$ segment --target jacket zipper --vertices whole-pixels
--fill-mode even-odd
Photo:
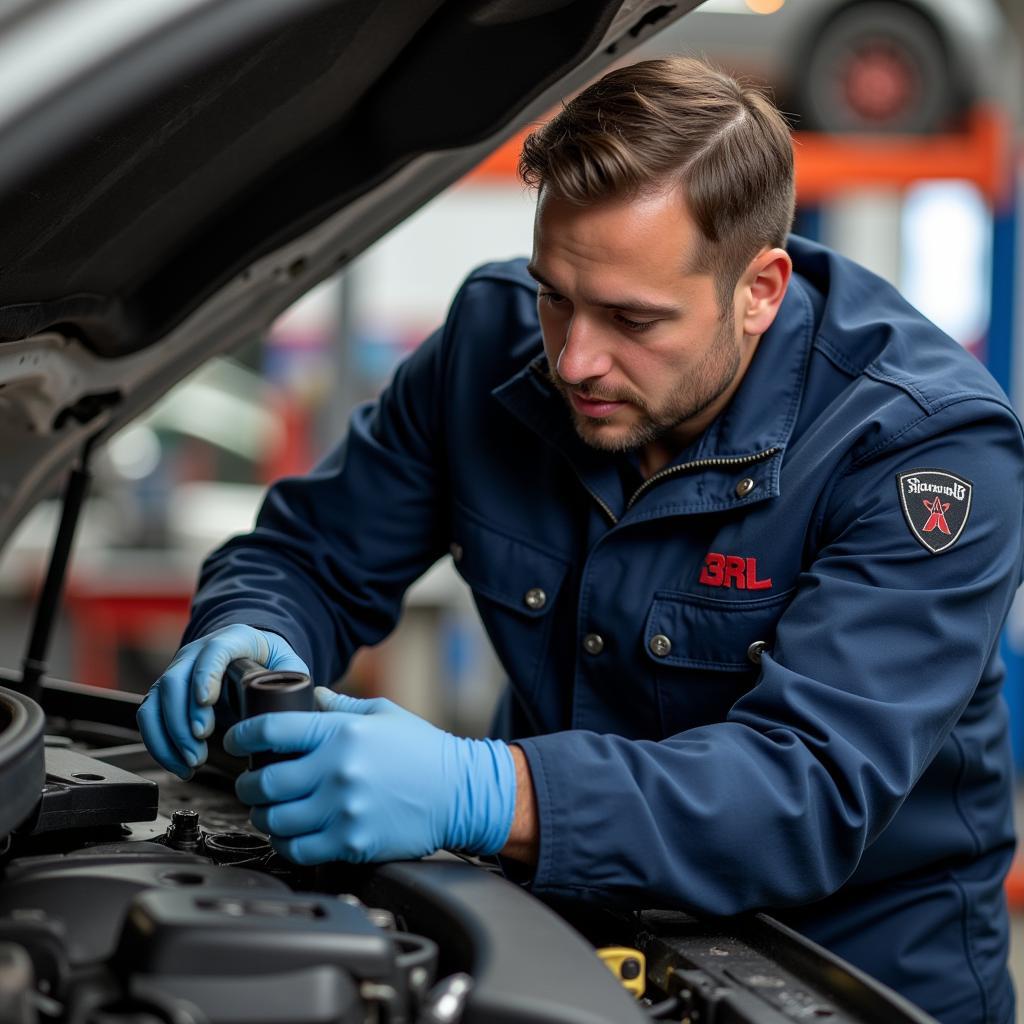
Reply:
[[[609,519],[612,525],[616,525],[619,520],[607,503],[588,486],[581,476],[577,473],[576,475],[584,489],[594,500]]]
[[[772,447],[748,456],[729,456],[706,458],[667,468],[660,471],[644,481],[628,500],[625,511],[628,511],[644,492],[660,481],[683,472],[709,468],[755,464],[773,456],[781,449]],[[577,477],[584,488],[605,514],[614,526],[619,520],[607,503],[588,486],[578,472]],[[531,370],[548,384],[547,377],[542,365],[543,357],[539,357],[530,364]]]
[[[642,494],[657,483],[671,476],[694,470],[709,468],[739,466],[758,463],[776,454],[780,449],[776,446],[751,455],[743,456],[726,456],[701,459],[676,466],[670,466],[656,473],[643,482],[628,500],[626,507],[626,512],[630,509]]]

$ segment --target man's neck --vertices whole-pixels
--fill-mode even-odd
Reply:
[[[695,442],[708,428],[727,405],[743,377],[739,374],[736,379],[725,392],[709,406],[694,417],[667,434],[643,447],[638,453],[638,459],[641,475],[646,480],[668,465]]]
[[[638,464],[641,475],[644,480],[648,479],[673,460],[683,448],[676,449],[675,445],[666,444],[664,440],[660,439],[645,446],[638,452]]]
[[[710,427],[713,422],[728,405],[742,382],[753,360],[760,340],[759,336],[754,338],[747,357],[743,362],[730,385],[711,403],[693,417],[680,424],[670,432],[641,448],[638,453],[639,469],[645,481],[668,465]]]

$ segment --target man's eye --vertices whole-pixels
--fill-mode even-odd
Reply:
[[[565,297],[558,293],[547,291],[538,292],[538,298],[547,302],[553,305],[561,304],[567,301]]]
[[[659,322],[657,319],[646,321],[638,321],[629,318],[620,313],[615,313],[615,319],[628,330],[638,332],[650,329]]]

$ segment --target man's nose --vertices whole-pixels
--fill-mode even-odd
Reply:
[[[574,315],[568,326],[564,344],[558,359],[556,367],[559,377],[568,385],[577,385],[586,380],[603,377],[611,368],[612,362],[610,353],[600,331],[585,319]]]

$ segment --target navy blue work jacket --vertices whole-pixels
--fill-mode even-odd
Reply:
[[[356,648],[380,641],[394,627],[407,586],[450,551],[511,682],[499,713],[499,733],[520,743],[532,770],[541,830],[536,893],[725,915],[764,907],[948,1022],[1010,1021],[1013,997],[1006,968],[1007,919],[1001,885],[1012,852],[1011,771],[998,636],[1021,576],[1023,469],[1021,424],[984,368],[871,273],[815,244],[792,238],[795,277],[733,401],[696,442],[667,468],[642,482],[629,458],[591,450],[575,434],[566,405],[545,378],[534,286],[521,261],[485,266],[465,281],[443,326],[402,365],[381,398],[356,410],[347,439],[307,477],[280,481],[270,490],[253,533],[227,542],[205,565],[186,640],[236,621],[279,632],[325,684],[340,676]]]

